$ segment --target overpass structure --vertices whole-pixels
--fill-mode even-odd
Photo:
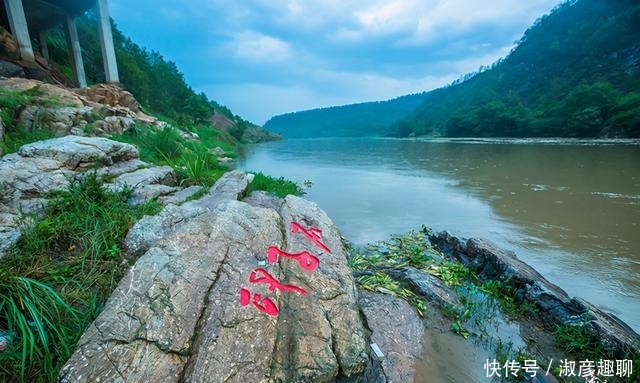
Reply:
[[[87,84],[81,50],[75,19],[93,7],[98,17],[98,28],[103,60],[106,82],[119,82],[118,72],[112,34],[107,0],[2,0],[5,6],[0,8],[0,22],[6,29],[10,30],[18,46],[20,59],[26,62],[34,62],[35,58],[32,41],[35,38],[39,39],[40,52],[45,59],[49,60],[47,44],[47,31],[60,25],[64,27],[68,49],[70,53],[72,67],[79,87],[86,87]]]

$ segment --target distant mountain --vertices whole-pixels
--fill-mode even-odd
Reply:
[[[278,133],[290,138],[309,137],[335,137],[358,136],[380,136],[388,134],[391,126],[415,110],[425,99],[427,93],[421,93],[399,97],[388,101],[371,102],[303,111],[285,114],[273,117],[264,125],[265,129]]]
[[[446,87],[429,92],[388,101],[311,110],[274,117],[264,126],[288,137],[314,136],[359,136],[386,135],[402,137],[412,136],[493,137],[640,137],[640,0],[579,0],[564,2],[536,21],[527,31],[507,57]]]
[[[562,3],[548,15],[537,20],[507,57],[463,82],[430,92],[417,110],[393,127],[393,135],[402,136],[419,135],[516,137],[529,136],[600,137],[640,137],[640,2],[636,0],[580,0]]]

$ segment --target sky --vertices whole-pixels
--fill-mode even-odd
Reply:
[[[169,1],[147,0],[109,0],[112,17],[123,32],[141,46],[158,51],[167,59],[174,61],[192,87],[231,109],[234,113],[261,125],[274,115],[313,108],[385,99],[438,88],[483,65],[488,65],[507,54],[529,26],[539,17],[549,12],[560,0],[385,0],[179,0]]]

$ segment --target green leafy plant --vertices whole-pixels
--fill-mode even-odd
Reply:
[[[0,381],[53,382],[59,369],[73,350],[75,344],[86,327],[97,315],[122,276],[124,257],[124,238],[131,225],[143,216],[157,213],[161,206],[154,200],[134,209],[126,203],[132,189],[115,192],[105,189],[95,172],[76,180],[71,180],[68,189],[51,193],[47,208],[42,216],[26,217],[20,240],[0,262],[0,329],[7,329],[13,336],[6,351],[0,353]]]
[[[448,286],[459,286],[468,281],[476,279],[475,273],[470,269],[459,262],[446,261],[438,265],[433,267],[428,272],[433,275],[437,276],[443,280]]]
[[[70,305],[66,303],[57,291],[45,284],[29,278],[12,275],[6,270],[0,270],[0,326],[14,333],[17,341],[11,342],[8,351],[9,358],[19,355],[20,376],[23,381],[25,377],[25,369],[38,361],[42,364],[44,374],[49,375],[53,374],[57,371],[54,366],[57,352],[65,355],[70,353],[74,345],[74,334],[80,329],[66,324],[78,321],[77,312]],[[0,363],[8,357],[3,353],[0,357]]]
[[[397,296],[405,300],[414,306],[421,317],[423,317],[426,309],[426,306],[423,300],[412,291],[402,286],[402,284],[383,272],[377,272],[373,274],[365,275],[358,277],[357,282],[361,288],[374,292],[378,292]]]
[[[601,341],[590,335],[584,326],[563,324],[565,325],[558,325],[554,333],[555,339],[559,346],[563,348],[565,352],[572,353],[581,357],[586,357],[596,359],[606,357],[606,350]]]
[[[266,175],[260,172],[255,172],[253,181],[249,184],[248,193],[258,190],[261,190],[269,192],[279,197],[283,198],[289,195],[295,195],[299,196],[304,194],[304,192],[300,186],[294,182],[281,177],[277,178]]]

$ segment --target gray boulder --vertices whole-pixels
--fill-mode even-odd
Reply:
[[[22,213],[41,213],[47,205],[46,197],[49,192],[67,188],[70,182],[84,176],[89,171],[95,171],[100,176],[117,177],[107,186],[114,190],[121,189],[125,184],[135,188],[130,201],[130,205],[136,205],[157,197],[161,203],[183,201],[198,190],[192,189],[182,193],[182,188],[175,186],[176,180],[174,171],[169,167],[151,167],[139,160],[137,149],[132,145],[103,138],[75,136],[72,135],[23,145],[17,152],[0,157],[0,258],[18,240],[20,233],[18,222]]]
[[[142,218],[129,232],[126,241],[128,252],[142,255],[120,283],[100,315],[83,336],[76,351],[61,372],[59,382],[234,382],[257,381],[319,382],[357,375],[363,371],[368,359],[364,328],[359,316],[354,281],[346,262],[345,252],[336,228],[326,215],[314,204],[296,197],[288,197],[278,210],[237,201],[245,196],[248,180],[245,174],[236,171],[225,174],[203,198],[180,205],[168,204],[158,216]],[[302,270],[296,261],[282,257],[274,263],[265,263],[269,246],[276,246],[289,253],[307,250],[320,258],[320,266],[313,272]],[[306,296],[293,292],[271,291],[266,283],[250,284],[248,277],[259,267],[263,268],[281,283],[294,285],[306,290]],[[243,307],[239,301],[242,287],[271,299],[279,311],[278,316],[266,315],[251,304]],[[291,233],[291,220],[322,229],[322,241],[332,252],[321,251],[301,233]]]
[[[122,174],[109,183],[104,186],[112,190],[120,190],[126,187],[133,187],[133,192],[129,202],[133,207],[139,205],[154,198],[162,197],[169,198],[168,196],[181,190],[180,188],[173,186],[176,182],[176,176],[173,168],[166,166],[159,166],[147,168],[139,169],[129,173]]]
[[[61,167],[71,170],[86,169],[112,165],[115,163],[139,158],[138,157],[138,150],[132,145],[111,140],[105,138],[91,137],[83,137],[70,135],[68,136],[41,141],[25,145],[18,150],[19,155],[24,158],[43,158],[56,161]]]
[[[413,308],[405,301],[397,297],[390,295],[360,291],[359,302],[368,327],[371,331],[371,343],[376,345],[384,355],[379,358],[382,368],[383,382],[404,383],[414,383],[415,364],[421,353],[421,342],[424,331],[422,321]]]

